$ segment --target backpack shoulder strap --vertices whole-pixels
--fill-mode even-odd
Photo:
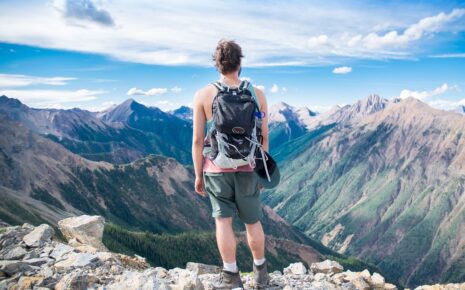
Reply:
[[[253,85],[246,80],[245,80],[241,82],[241,86],[243,86],[243,88],[248,90],[251,94],[256,106],[257,112],[260,112],[260,105],[254,88]]]
[[[217,81],[215,82],[209,83],[212,85],[217,88],[219,92],[221,92],[225,90],[226,89],[221,82]]]

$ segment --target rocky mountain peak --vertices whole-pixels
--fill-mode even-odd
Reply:
[[[353,109],[358,113],[364,115],[376,112],[381,110],[384,109],[389,102],[387,99],[382,98],[378,95],[376,94],[372,94],[365,98],[360,100],[352,106],[352,110]]]
[[[5,95],[1,95],[3,96],[0,96],[0,109],[5,108],[10,108],[8,109],[15,108],[13,109],[24,108],[28,108],[27,106],[23,104],[20,100],[14,98],[10,98]]]
[[[122,122],[122,123],[126,122],[133,112],[146,108],[144,105],[139,103],[132,98],[129,98],[120,104],[109,110],[105,113],[99,116],[103,121],[110,122]]]
[[[275,122],[279,123],[280,122],[289,122],[291,121],[298,122],[299,117],[294,107],[284,102],[281,102],[271,105],[268,113],[269,117],[269,121],[270,123]]]
[[[382,98],[378,95],[372,94],[358,101],[352,105],[347,105],[333,112],[326,114],[330,117],[326,118],[332,122],[342,123],[356,121],[361,119],[364,117],[383,110],[390,104],[389,100]]]
[[[68,241],[68,245],[54,239],[54,229],[46,223],[36,227],[30,225],[1,227],[0,238],[0,287],[7,289],[14,287],[21,289],[40,288],[47,289],[189,289],[210,289],[220,270],[218,266],[189,262],[185,269],[177,268],[168,270],[161,267],[152,268],[142,257],[136,255],[133,257],[109,252],[102,242],[104,219],[98,216],[81,216],[68,218],[59,222],[60,229]],[[313,263],[308,267],[301,262],[292,263],[281,271],[270,273],[270,290],[287,289],[377,289],[393,290],[398,288],[392,284],[386,283],[384,277],[377,273],[372,274],[367,270],[360,272],[345,271],[339,263],[329,260]],[[245,290],[252,289],[253,275],[241,273]]]
[[[191,120],[193,116],[193,109],[187,106],[182,106],[178,108],[168,112],[171,114],[181,119],[187,120]]]

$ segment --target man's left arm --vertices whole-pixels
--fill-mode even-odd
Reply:
[[[256,89],[257,93],[257,97],[259,98],[260,106],[260,111],[262,112],[264,116],[262,119],[262,139],[263,137],[262,143],[263,147],[266,152],[269,152],[269,148],[268,127],[268,110],[267,103],[265,95],[260,89]]]

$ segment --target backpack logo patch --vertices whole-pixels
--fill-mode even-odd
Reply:
[[[233,127],[232,130],[233,133],[236,134],[243,134],[245,133],[245,129],[241,127]]]

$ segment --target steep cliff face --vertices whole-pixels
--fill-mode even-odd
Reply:
[[[361,115],[359,108],[366,108],[369,102],[360,102],[350,107],[341,108],[341,112],[331,114],[341,116],[340,121],[323,120],[321,124],[332,124],[332,126],[320,127],[286,145],[276,155],[281,162],[283,180],[277,189],[267,192],[264,201],[290,222],[311,236],[338,251],[368,258],[391,276],[408,285],[417,285],[421,282],[452,281],[465,279],[465,249],[463,242],[465,211],[465,137],[465,120],[461,114],[436,110],[413,98],[398,101],[371,103],[372,109]]]

